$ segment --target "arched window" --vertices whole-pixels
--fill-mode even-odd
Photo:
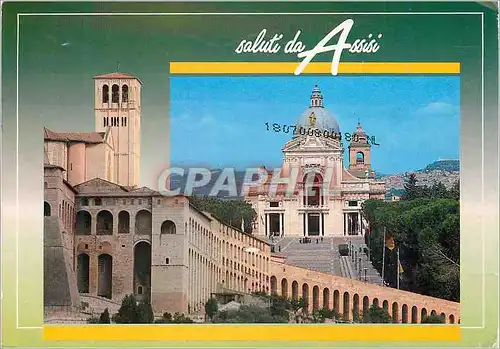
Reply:
[[[104,86],[103,84],[102,95],[102,103],[108,103],[109,101],[109,87],[106,83]]]
[[[49,203],[45,201],[44,204],[44,216],[47,217],[51,216],[51,208]]]
[[[119,103],[119,86],[115,84],[112,87],[112,103]]]
[[[364,162],[364,154],[361,152],[357,152],[356,157],[356,163],[358,163],[363,164]]]
[[[129,93],[128,84],[127,86],[126,84],[122,86],[122,102],[128,102],[128,91]]]
[[[176,234],[176,228],[175,223],[169,220],[167,220],[163,222],[161,226],[161,234]]]

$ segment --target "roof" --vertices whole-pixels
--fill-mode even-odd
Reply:
[[[44,169],[46,168],[55,169],[59,169],[63,171],[66,171],[62,166],[50,164],[48,163],[44,163]]]
[[[135,79],[139,81],[142,85],[142,81],[138,78],[130,74],[126,73],[117,72],[113,72],[113,73],[104,74],[100,75],[97,75],[92,78],[97,79]]]
[[[67,142],[72,142],[95,143],[103,143],[105,139],[105,132],[64,132],[66,133],[56,132],[52,131],[44,127],[44,140],[56,141]]]

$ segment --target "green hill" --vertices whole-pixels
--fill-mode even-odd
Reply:
[[[460,164],[459,160],[438,160],[428,165],[422,170],[420,171],[430,171],[439,170],[451,172],[456,172],[460,171]]]

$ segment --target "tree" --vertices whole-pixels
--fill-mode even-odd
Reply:
[[[205,304],[205,312],[211,321],[216,314],[217,314],[218,310],[218,303],[216,299],[214,298],[209,298]]]
[[[365,323],[390,323],[391,321],[391,317],[387,311],[383,308],[378,307],[374,305],[372,305],[368,310],[363,313],[362,322]]]
[[[101,313],[99,320],[99,323],[104,324],[109,324],[110,322],[110,317],[109,313],[108,308],[104,308],[106,309]]]
[[[435,315],[432,315],[428,316],[424,316],[421,321],[422,324],[445,323],[445,319],[441,316]]]
[[[370,234],[366,235],[367,244],[370,248],[370,257],[373,265],[380,273],[382,269],[382,260],[384,248],[383,232],[385,227],[387,233],[393,238],[400,253],[400,261],[404,269],[400,282],[400,289],[458,302],[460,298],[460,279],[459,274],[460,248],[460,205],[458,200],[451,198],[430,197],[426,198],[417,197],[410,200],[404,200],[397,202],[386,202],[371,199],[364,202],[363,207],[363,215],[370,225]],[[385,281],[395,288],[397,281],[397,255],[396,250],[385,250]]]
[[[127,295],[123,298],[121,306],[117,313],[113,317],[113,322],[120,324],[135,323],[139,323],[138,306],[137,301],[134,295]]]
[[[417,181],[415,173],[410,173],[404,185],[405,193],[402,198],[404,200],[411,200],[417,198],[419,195],[419,189],[417,185]]]
[[[292,312],[296,323],[299,323],[301,313],[303,313],[306,308],[307,304],[304,298],[300,297],[302,298],[296,299],[292,299],[290,302]]]
[[[152,323],[154,319],[153,311],[151,305],[148,301],[138,302],[134,295],[128,295],[123,298],[121,306],[117,313],[113,316],[113,322],[120,324],[127,324],[132,323],[136,324],[141,323]]]
[[[154,319],[154,315],[151,304],[147,301],[146,302],[142,302],[138,305],[137,309],[138,315],[138,322],[141,323],[153,323]]]
[[[235,227],[240,228],[242,220],[245,222],[244,230],[247,234],[252,232],[252,223],[257,215],[251,204],[248,203],[242,200],[226,200],[210,196],[191,196],[189,199],[191,204],[202,211],[207,211],[219,219],[224,223]]]

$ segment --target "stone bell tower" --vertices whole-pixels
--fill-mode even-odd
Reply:
[[[141,90],[142,82],[137,78],[131,75],[117,72],[103,75],[94,76],[95,88],[95,128],[96,132],[111,132],[114,145],[114,166],[115,172],[113,177],[117,184],[125,186],[137,186],[139,182],[140,152],[141,122]]]
[[[356,130],[352,135],[349,147],[349,171],[355,175],[360,178],[370,177],[372,176],[371,169],[371,146],[368,141],[366,132],[363,129],[359,121],[358,122]]]

